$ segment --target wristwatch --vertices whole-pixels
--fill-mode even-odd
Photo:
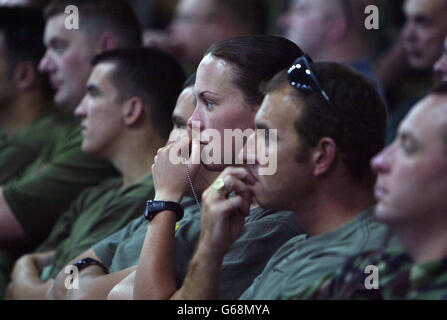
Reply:
[[[77,266],[78,272],[92,265],[96,265],[102,268],[105,273],[105,274],[109,274],[109,271],[107,267],[101,262],[95,259],[88,257],[87,257],[73,264],[76,268]]]
[[[145,219],[150,221],[160,212],[168,210],[176,213],[177,221],[181,220],[183,218],[184,212],[183,207],[178,203],[170,201],[157,201],[149,200],[146,205],[146,209],[144,213],[144,215]]]

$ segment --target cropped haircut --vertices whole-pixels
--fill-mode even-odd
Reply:
[[[129,3],[123,0],[54,0],[46,8],[44,13],[47,20],[54,16],[61,14],[65,14],[65,8],[70,5],[76,6],[79,11],[79,28],[91,39],[95,39],[100,36],[103,32],[111,31],[118,35],[125,46],[131,48],[140,47],[142,43],[142,29],[135,13]]]
[[[28,61],[32,61],[36,68],[46,49],[43,44],[43,34],[45,23],[41,10],[33,8],[17,7],[0,7],[0,31],[4,37],[4,43],[6,50],[8,61],[13,65],[19,62]]]
[[[226,40],[216,43],[209,48],[206,54],[222,59],[229,63],[233,66],[232,82],[243,92],[245,100],[250,105],[258,107],[262,102],[264,95],[260,88],[263,83],[269,81],[276,73],[292,64],[295,59],[303,54],[300,48],[292,42],[282,37],[267,35],[251,35]]]
[[[20,63],[30,61],[33,65],[37,75],[41,84],[42,92],[48,97],[53,96],[53,91],[50,85],[47,74],[38,73],[38,64],[45,52],[45,48],[43,44],[43,35],[45,23],[41,9],[35,8],[14,6],[12,7],[0,7],[0,33],[3,35],[6,59],[8,63],[7,71],[10,77],[16,66]]]
[[[178,62],[171,56],[155,48],[141,48],[137,49],[122,49],[107,51],[94,57],[92,62],[93,66],[105,62],[109,62],[114,63],[114,67],[111,77],[111,81],[118,91],[118,99],[123,102],[134,97],[139,97],[145,105],[150,120],[154,127],[161,137],[167,138],[172,128],[171,116],[175,106],[177,98],[181,91],[186,77],[182,68]]]
[[[196,74],[195,72],[189,76],[185,81],[183,85],[183,89],[185,89],[191,86],[194,86],[196,79]]]
[[[301,142],[297,155],[297,162],[302,161],[307,158],[310,148],[316,146],[322,137],[330,137],[335,141],[341,158],[354,182],[364,185],[371,185],[376,179],[370,167],[370,161],[384,146],[386,127],[386,114],[383,102],[376,90],[374,83],[349,67],[338,63],[324,62],[320,63],[312,63],[311,66],[321,85],[340,114],[338,118],[320,92],[313,92],[307,93],[297,89],[289,84],[286,70],[282,71],[272,79],[266,88],[266,93],[289,87],[289,92],[296,104],[305,106],[300,116],[295,123],[295,127]]]

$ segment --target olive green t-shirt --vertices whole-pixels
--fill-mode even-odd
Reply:
[[[260,274],[271,257],[280,247],[290,239],[302,233],[302,231],[298,225],[295,216],[292,212],[284,211],[267,210],[260,208],[255,208],[250,211],[250,215],[245,220],[245,224],[241,236],[235,241],[226,254],[223,261],[218,294],[218,299],[225,299],[230,300],[237,299],[253,281],[258,274]],[[201,219],[198,217],[189,221],[179,229],[176,234],[175,256],[176,278],[178,288],[180,288],[186,276],[190,262],[200,235]]]
[[[73,203],[68,211],[64,212],[55,225],[48,238],[40,245],[36,251],[43,252],[52,250],[56,251],[51,265],[45,269],[41,277],[43,281],[56,276],[72,259],[81,254],[95,244],[124,227],[130,220],[143,215],[146,201],[154,197],[154,187],[152,175],[151,175],[123,189],[122,184],[122,178],[112,178],[94,187],[85,190]]]
[[[292,212],[278,211],[255,208],[250,211],[250,215],[246,218],[244,228],[241,236],[231,247],[224,258],[219,289],[219,299],[237,299],[244,290],[251,284],[253,280],[263,269],[268,260],[281,245],[291,238],[302,233]],[[126,228],[106,239],[93,247],[94,252],[102,262],[109,266],[112,273],[137,265],[146,234],[148,223],[139,217],[130,223]],[[190,211],[176,228],[175,241],[175,269],[177,286],[180,288],[186,275],[192,257],[200,235],[201,221],[200,210],[194,205]]]
[[[80,148],[82,140],[81,129],[78,121],[73,121],[69,128],[59,135],[54,143],[45,145],[38,158],[25,171],[22,178],[8,183],[3,187],[3,194],[9,206],[33,244],[37,245],[47,236],[55,222],[62,213],[69,208],[70,204],[79,194],[85,188],[96,185],[106,179],[118,174],[109,162],[97,160],[83,153]]]
[[[97,256],[104,264],[108,266],[111,273],[117,272],[128,268],[137,265],[146,235],[149,223],[142,215],[132,221],[124,228],[94,245],[92,248]],[[181,203],[184,209],[184,216],[176,225],[177,230],[190,219],[195,216],[200,214],[200,210],[193,198],[185,197]]]
[[[53,144],[59,135],[63,135],[65,130],[69,128],[75,120],[72,115],[63,113],[63,111],[51,109],[31,124],[10,137],[8,137],[0,132],[0,186],[14,179],[19,179],[26,169],[32,162],[36,160],[39,154],[46,144]]]
[[[270,260],[262,273],[258,276],[250,287],[241,295],[240,299],[247,300],[266,300],[281,299],[290,295],[290,292],[294,292],[301,287],[305,288],[317,281],[328,273],[341,267],[350,256],[366,251],[384,248],[397,243],[397,239],[385,225],[374,219],[373,207],[362,212],[353,220],[346,225],[334,231],[309,238],[305,234],[295,237],[282,246]]]

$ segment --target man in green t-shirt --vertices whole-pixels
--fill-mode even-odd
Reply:
[[[220,289],[218,281],[222,262],[238,239],[246,222],[241,218],[248,214],[249,204],[255,199],[262,207],[292,210],[300,226],[307,234],[292,238],[275,253],[262,272],[242,295],[243,299],[279,299],[290,289],[302,286],[330,270],[336,269],[346,257],[366,249],[377,249],[387,245],[391,237],[388,230],[373,219],[370,207],[374,205],[374,185],[375,177],[369,166],[369,162],[373,155],[383,147],[386,122],[385,108],[373,84],[364,77],[346,66],[335,63],[313,63],[306,56],[302,56],[287,70],[282,71],[272,79],[266,88],[266,95],[254,121],[257,128],[271,129],[268,135],[253,133],[246,142],[246,152],[240,154],[250,165],[245,168],[227,168],[220,176],[224,183],[216,184],[205,191],[202,199],[203,203],[201,236],[182,287],[167,297],[183,299],[207,299],[217,297]],[[265,174],[266,164],[262,157],[262,146],[266,146],[269,155],[276,151],[277,167],[273,174]],[[155,286],[143,288],[136,277],[134,294],[144,292],[150,296],[160,296],[166,287]],[[228,192],[234,192],[240,197],[228,197]],[[149,269],[143,276],[151,277]]]
[[[8,270],[17,255],[34,247],[44,239],[61,213],[69,208],[70,204],[82,190],[118,174],[108,161],[99,160],[83,153],[80,148],[82,138],[79,123],[70,115],[71,119],[61,134],[57,133],[55,141],[45,145],[34,162],[28,166],[20,179],[15,179],[0,187],[0,269]],[[46,22],[44,40],[47,50],[39,66],[40,71],[48,73],[51,83],[55,90],[54,104],[71,114],[82,98],[85,92],[85,82],[91,70],[90,60],[97,53],[118,47],[139,47],[141,31],[136,17],[129,5],[123,1],[56,1],[46,9]],[[66,29],[64,23],[67,16],[64,12],[66,5],[77,5],[79,12],[79,29]]]
[[[51,94],[48,80],[38,72],[38,63],[44,52],[43,39],[43,30],[45,23],[40,10],[27,8],[12,8],[0,7],[0,185],[20,177],[28,165],[36,159],[45,144],[52,143],[59,132],[72,122],[72,117],[65,117],[51,107]]]
[[[0,187],[0,248],[23,245],[35,246],[41,242],[48,233],[60,214],[68,208],[70,204],[82,190],[118,174],[108,161],[96,159],[82,152],[80,146],[82,141],[81,128],[78,121],[74,121],[62,133],[57,135],[56,141],[44,147],[39,156],[26,170],[21,178],[10,182]],[[39,65],[41,71],[49,74],[50,81],[55,90],[54,101],[55,105],[67,111],[73,112],[85,93],[85,84],[91,70],[91,60],[96,53],[120,47],[139,47],[141,40],[141,29],[131,7],[124,1],[106,1],[56,1],[45,10],[46,21],[44,40],[47,49]],[[67,5],[76,5],[79,10],[79,29],[67,29],[64,24],[67,16],[64,12]]]
[[[154,191],[152,177],[148,176],[156,151],[165,144],[171,129],[170,118],[185,77],[183,70],[173,58],[155,49],[123,49],[104,52],[93,60],[94,69],[87,83],[87,93],[74,113],[80,118],[83,135],[82,151],[111,162],[122,175],[122,178],[114,178],[85,191],[75,200],[70,209],[61,216],[47,239],[38,249],[39,254],[29,255],[19,259],[13,271],[12,277],[11,294],[13,298],[43,298],[54,277],[74,258],[107,236],[121,229],[132,219],[143,214],[146,200],[154,197]],[[42,270],[29,265],[46,266]]]
[[[447,84],[443,83],[415,106],[400,125],[398,135],[394,142],[375,157],[370,164],[378,176],[375,191],[377,203],[375,214],[379,220],[384,222],[395,232],[403,248],[394,248],[382,251],[370,252],[352,257],[343,267],[307,288],[297,288],[286,298],[303,299],[447,299],[447,254],[446,241],[447,215],[445,211],[447,204],[445,195],[447,191],[447,154]]]
[[[56,141],[73,127],[75,123],[72,115],[68,112],[50,107],[52,95],[48,79],[38,72],[38,63],[45,50],[43,43],[43,31],[45,24],[41,10],[15,7],[11,8],[1,7],[0,12],[0,186],[5,184],[9,185],[20,179],[31,165],[39,159],[46,159],[55,153]],[[0,270],[9,270],[14,260],[23,248],[5,251],[3,239],[11,244],[8,238],[15,233],[5,234],[11,221],[5,221],[7,211],[0,210]],[[0,281],[0,298],[4,290],[6,281]],[[102,176],[95,177],[96,180]]]

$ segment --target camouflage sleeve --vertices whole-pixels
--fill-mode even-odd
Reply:
[[[329,273],[314,284],[302,290],[285,297],[286,300],[312,300],[319,299],[316,297],[324,295],[328,297],[330,296],[330,291],[332,280],[336,277],[337,273]]]
[[[382,261],[383,255],[377,252],[372,251],[359,254],[348,259],[343,267],[336,271],[325,276],[315,284],[299,292],[288,295],[286,299],[313,300],[324,300],[335,299],[339,300],[356,299],[380,299],[380,294],[379,290],[369,290],[366,284],[369,275],[365,268],[369,265],[377,265],[379,261]]]

